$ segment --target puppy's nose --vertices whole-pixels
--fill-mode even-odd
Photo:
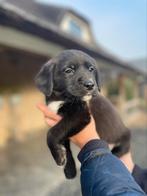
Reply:
[[[94,87],[94,82],[89,80],[90,81],[85,81],[84,83],[84,87],[88,90],[92,90]]]

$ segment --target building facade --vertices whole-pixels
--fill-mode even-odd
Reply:
[[[101,72],[102,84],[104,94],[109,95],[108,85],[112,80],[119,81],[119,95],[121,102],[124,98],[124,82],[125,78],[130,78],[134,82],[138,81],[138,76],[143,77],[143,73],[133,68],[128,64],[108,53],[96,44],[95,39],[94,39],[89,21],[78,13],[70,9],[51,5],[43,5],[32,0],[14,0],[6,1],[0,1],[0,117],[1,121],[0,126],[0,146],[4,146],[6,144],[12,139],[23,140],[26,136],[34,134],[41,130],[45,129],[45,125],[43,117],[37,109],[35,105],[39,102],[44,102],[44,97],[36,88],[34,84],[34,79],[35,75],[43,64],[49,59],[64,49],[78,49],[86,52],[96,59]]]

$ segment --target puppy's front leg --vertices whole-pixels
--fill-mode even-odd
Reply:
[[[88,110],[81,110],[83,111],[78,111],[79,118],[76,113],[75,113],[68,115],[68,114],[62,118],[62,120],[48,131],[47,139],[47,143],[50,150],[54,159],[59,166],[65,165],[66,161],[66,150],[64,146],[62,144],[66,139],[74,135],[82,130],[90,121],[90,115]]]
[[[65,165],[66,161],[66,150],[64,146],[65,145],[62,145],[60,141],[61,141],[62,137],[63,139],[65,135],[64,132],[64,128],[63,130],[64,126],[64,122],[61,120],[63,122],[60,122],[49,130],[47,136],[47,144],[50,150],[53,157],[57,164],[58,165],[60,166]]]
[[[76,165],[73,157],[72,152],[70,148],[70,142],[68,138],[66,141],[65,139],[64,145],[66,149],[67,160],[64,168],[64,173],[66,177],[66,178],[71,179],[75,177],[77,172],[76,171]]]

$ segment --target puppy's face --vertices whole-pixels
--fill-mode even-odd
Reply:
[[[53,91],[57,91],[61,93],[64,93],[69,94],[73,96],[82,98],[82,97],[91,95],[92,96],[97,94],[100,89],[99,78],[98,68],[96,64],[95,60],[88,55],[80,51],[76,50],[66,50],[54,58],[50,60],[47,64],[44,65],[39,73],[36,78],[36,82],[41,91],[43,91],[45,95],[49,96],[51,95]]]

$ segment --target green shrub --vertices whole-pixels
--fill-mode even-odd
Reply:
[[[134,95],[134,85],[132,80],[128,79],[126,79],[124,84],[125,90],[125,96],[126,100],[130,100],[133,99]]]
[[[112,81],[108,84],[107,88],[108,92],[108,96],[110,97],[115,95],[119,95],[119,86],[117,81]]]

